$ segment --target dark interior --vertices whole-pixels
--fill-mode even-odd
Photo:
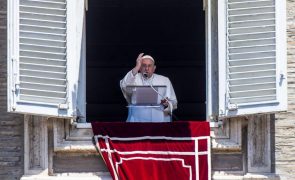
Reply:
[[[87,121],[125,121],[127,117],[127,104],[122,94],[119,86],[119,82],[129,70],[133,69],[138,54],[142,52],[153,56],[156,61],[157,68],[156,73],[169,77],[173,85],[178,101],[178,109],[174,112],[175,116],[172,121],[189,120],[205,120],[206,109],[205,100],[206,102],[205,45],[205,19],[202,1],[198,0],[88,0],[88,9],[86,17],[87,67],[87,89],[86,93],[87,107]]]

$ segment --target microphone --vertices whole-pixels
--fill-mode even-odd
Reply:
[[[145,72],[144,71],[143,75],[146,79],[148,76],[149,75]]]
[[[172,100],[170,100],[166,97],[165,97],[161,94],[153,87],[152,83],[148,81],[148,83],[150,86],[157,94],[168,102],[170,101]],[[170,114],[172,119],[173,115],[173,111],[172,113],[173,109],[171,107],[170,109]],[[148,76],[147,73],[143,73],[143,76],[146,77]]]

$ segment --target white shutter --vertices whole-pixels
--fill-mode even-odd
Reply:
[[[219,63],[219,116],[233,116],[246,114],[261,113],[286,110],[287,106],[286,55],[286,34],[285,1],[275,0],[221,0],[218,5],[218,9]]]
[[[77,68],[80,60],[80,56],[76,56],[77,47],[81,47],[83,44],[74,44],[80,42],[71,40],[78,37],[76,32],[69,29],[83,29],[82,25],[78,24],[72,20],[76,18],[78,8],[75,1],[59,0],[19,0],[15,1],[8,1],[8,77],[8,111],[13,112],[27,113],[54,116],[73,117],[76,110],[76,101],[73,94],[73,84],[77,84],[78,77],[73,77],[72,73],[73,69]],[[75,72],[79,72],[78,68]],[[80,13],[83,18],[83,14]]]

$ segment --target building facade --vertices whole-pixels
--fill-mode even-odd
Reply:
[[[12,113],[7,111],[14,103],[8,103],[12,98],[9,79],[15,75],[9,70],[9,58],[11,50],[11,38],[8,34],[9,30],[13,30],[11,18],[13,9],[9,9],[11,1],[0,0],[0,109],[1,113],[0,122],[1,126],[0,137],[0,179],[55,179],[62,178],[77,179],[83,177],[90,179],[110,179],[109,174],[102,160],[97,153],[91,141],[92,133],[90,125],[86,123],[78,123],[68,118],[58,118],[38,112],[39,107],[28,109],[35,111],[26,113]],[[286,47],[287,57],[288,102],[288,108],[287,112],[272,113],[272,111],[227,118],[221,118],[218,122],[212,123],[212,175],[213,179],[295,179],[295,162],[294,155],[295,131],[293,103],[294,97],[293,93],[295,80],[293,76],[295,51],[295,1],[286,0],[286,12],[287,48]],[[221,53],[218,38],[220,31],[218,24],[221,20],[217,21],[218,11],[217,1],[204,1],[204,8],[207,13],[207,33],[211,34],[207,39],[207,54],[213,62],[217,60]],[[218,78],[211,75],[220,72],[216,66],[212,65],[210,79],[214,85]],[[80,0],[76,7],[83,7],[78,11],[83,14],[85,3]],[[76,36],[80,36],[81,44],[83,33],[78,30]],[[208,96],[212,99],[210,103],[215,104],[214,100],[217,95]],[[218,94],[214,88],[208,89],[212,94]],[[273,2],[281,3],[277,1],[261,1],[261,3]],[[64,105],[61,103],[60,109],[64,110]],[[23,3],[35,3],[30,1],[23,1]],[[239,1],[227,1],[229,4]],[[84,50],[81,45],[79,53]],[[213,106],[210,111],[216,112]],[[212,122],[218,119],[212,117]],[[83,23],[77,20],[76,24]],[[19,110],[25,112],[26,108]],[[76,51],[75,47],[69,47]]]

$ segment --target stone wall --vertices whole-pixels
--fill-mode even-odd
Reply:
[[[23,174],[23,148],[23,142],[24,136],[23,129],[23,115],[13,114],[7,113],[7,81],[7,65],[6,67],[7,43],[6,10],[7,0],[0,0],[0,180],[8,180],[19,179]]]
[[[287,25],[288,57],[288,112],[284,113],[276,114],[275,131],[275,148],[275,165],[276,173],[280,175],[281,179],[295,179],[295,118],[295,0],[287,0]]]

